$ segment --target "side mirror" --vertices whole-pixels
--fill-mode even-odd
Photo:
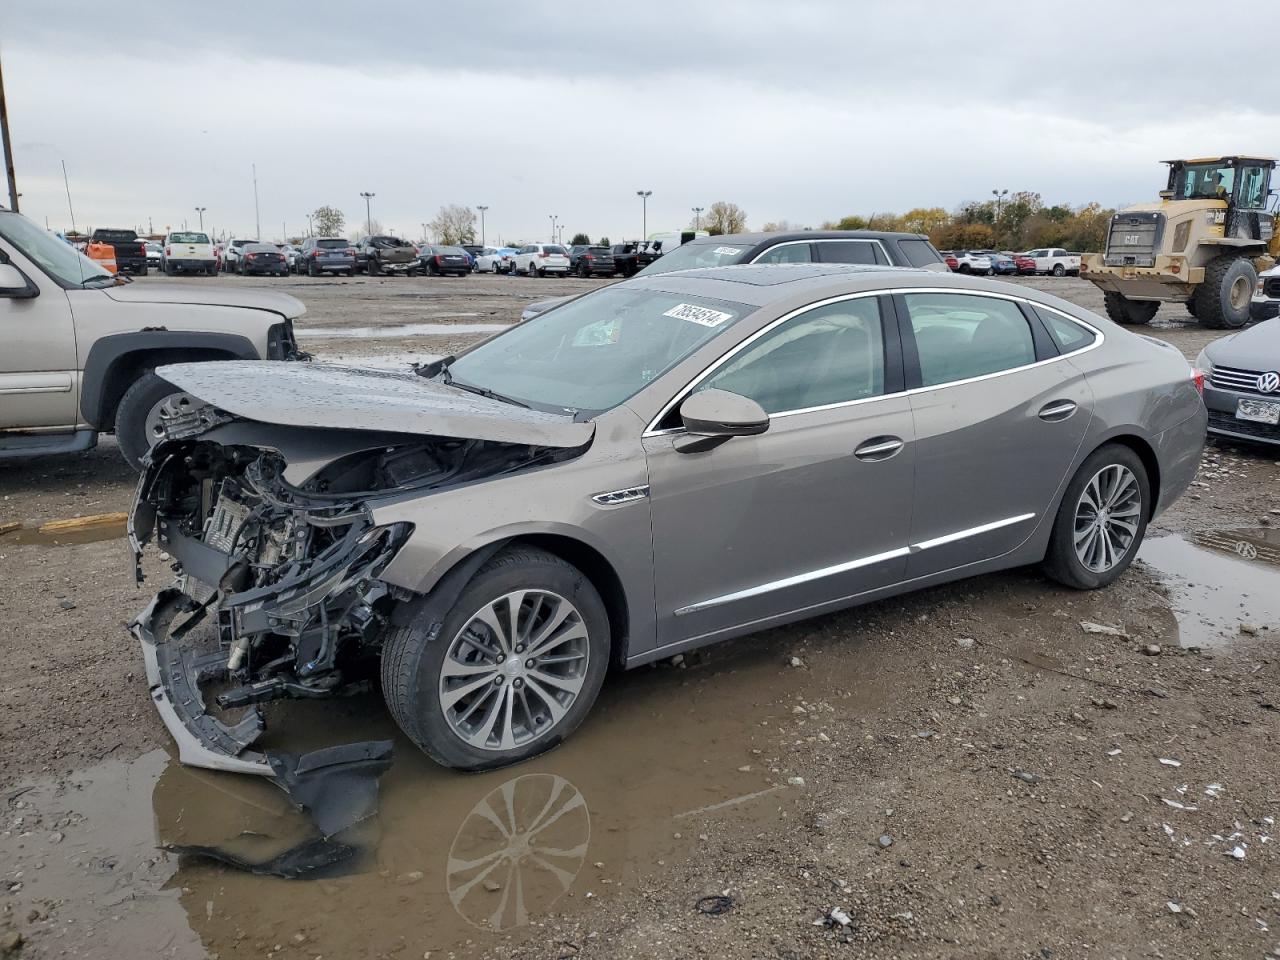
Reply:
[[[3,262],[0,266],[0,298],[17,299],[30,299],[39,295],[39,290],[13,263]]]
[[[685,429],[689,434],[700,437],[727,439],[733,437],[758,435],[767,431],[769,426],[769,416],[757,402],[746,397],[723,390],[710,389],[692,394],[681,403],[680,412]]]

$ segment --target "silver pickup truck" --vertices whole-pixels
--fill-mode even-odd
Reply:
[[[99,433],[114,433],[124,458],[137,469],[166,418],[182,413],[187,396],[153,372],[158,365],[183,361],[299,358],[292,323],[306,312],[302,303],[287,295],[249,290],[232,291],[159,282],[131,282],[111,274],[71,246],[19,214],[0,208],[0,389],[0,459],[85,450],[96,444]]]

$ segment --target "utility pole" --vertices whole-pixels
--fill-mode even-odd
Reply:
[[[480,212],[482,229],[481,240],[481,245],[485,246],[485,212],[490,208],[486,205],[478,205],[477,208]]]
[[[311,214],[307,214],[308,228],[308,236],[314,236],[313,219]]]
[[[253,176],[253,180],[255,204],[255,239],[260,240],[261,236],[259,205],[258,187],[256,175],[256,163],[251,165]]]
[[[3,141],[3,157],[9,195],[10,209],[14,212],[19,212],[19,207],[17,186],[8,121],[7,104],[4,91],[2,69],[0,69],[0,137]]]
[[[198,206],[194,208],[198,213],[199,215],[200,231],[202,232],[204,231],[203,220],[203,214],[207,208],[203,206]]]
[[[647,239],[647,200],[652,194],[652,190],[639,190],[635,192],[642,200],[642,232],[641,241]]]
[[[366,235],[372,235],[371,224],[371,206],[370,201],[376,194],[372,192],[361,192],[360,196],[364,198],[366,202]]]
[[[551,243],[556,243],[556,222],[558,218],[557,215],[549,215],[549,219],[551,220]]]

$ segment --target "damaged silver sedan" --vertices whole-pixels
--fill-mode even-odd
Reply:
[[[1060,300],[1022,288],[922,271],[805,265],[789,268],[748,266],[667,274],[602,288],[456,356],[401,374],[314,364],[179,364],[159,372],[188,395],[168,416],[139,485],[130,527],[136,553],[150,540],[172,557],[176,579],[133,624],[144,650],[153,698],[187,763],[270,775],[301,785],[319,769],[384,763],[385,744],[299,757],[258,751],[268,700],[334,697],[376,682],[397,724],[431,757],[454,768],[483,769],[522,760],[558,744],[584,720],[611,663],[633,666],[712,642],[948,580],[1034,562],[1077,589],[1107,585],[1131,563],[1149,520],[1179,495],[1195,473],[1206,416],[1187,364],[1178,353]]]

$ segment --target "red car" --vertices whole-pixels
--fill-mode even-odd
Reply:
[[[1015,254],[1013,257],[1018,275],[1036,275],[1036,263],[1034,259],[1028,256]]]
[[[943,260],[950,271],[954,272],[958,270],[958,259],[952,254],[946,252],[943,256]]]

